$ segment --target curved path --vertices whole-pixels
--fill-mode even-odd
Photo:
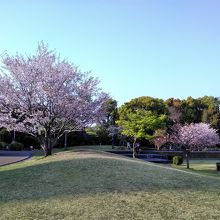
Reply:
[[[14,163],[30,158],[32,156],[32,152],[30,151],[1,151],[0,149],[0,166],[6,165]]]

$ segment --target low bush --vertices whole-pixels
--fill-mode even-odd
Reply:
[[[173,159],[173,161],[172,161],[174,165],[181,165],[183,162],[183,158],[180,156],[174,156]]]
[[[0,150],[6,149],[5,148],[7,144],[6,142],[0,142]]]
[[[20,151],[18,150],[23,150],[24,149],[24,145],[22,143],[14,141],[12,141],[9,145],[9,149],[11,150]]]

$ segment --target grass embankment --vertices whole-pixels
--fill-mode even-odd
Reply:
[[[178,166],[172,165],[173,168],[184,170],[188,172],[196,173],[201,174],[218,177],[220,178],[220,172],[216,171],[216,162],[220,162],[220,160],[216,158],[208,158],[204,157],[204,158],[197,159],[193,158],[190,159],[190,169],[188,169],[187,170],[185,161],[181,166]],[[78,150],[82,149],[85,150],[90,150],[92,149],[98,151],[108,151],[129,150],[124,146],[114,146],[113,150],[111,145],[86,145],[84,146],[76,146],[68,148],[70,150]],[[56,153],[57,152],[63,151],[62,147],[61,149],[55,149]],[[172,151],[168,153],[171,153],[175,155],[175,152],[172,152]],[[166,152],[163,153],[166,154]]]
[[[218,178],[192,174],[170,168],[163,167],[138,160],[134,160],[95,151],[79,152],[60,152],[48,158],[43,158],[38,156],[24,162],[8,166],[0,167],[0,219],[78,219],[177,219],[220,219],[220,179]]]

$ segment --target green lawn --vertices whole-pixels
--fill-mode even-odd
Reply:
[[[216,159],[209,159],[203,158],[205,159],[191,159],[190,162],[190,169],[186,169],[186,163],[184,163],[180,166],[173,166],[173,167],[195,173],[207,175],[211,176],[220,177],[220,172],[216,171],[216,162],[220,162],[220,160]]]
[[[0,219],[6,220],[9,219],[74,219],[78,220],[83,219],[171,219],[220,219],[220,178],[196,174],[144,162],[97,151],[89,151],[73,151],[59,152],[52,156],[47,158],[36,156],[29,160],[16,164],[0,167]]]
[[[181,166],[176,166],[172,165],[173,168],[175,168],[187,171],[187,172],[191,172],[201,174],[213,176],[220,177],[220,172],[216,171],[216,162],[220,162],[220,159],[210,159],[204,158],[202,159],[190,159],[190,169],[186,169],[186,165],[185,161]],[[123,146],[114,146],[114,148],[113,150],[111,145],[86,145],[84,146],[76,146],[68,148],[70,150],[78,150],[82,149],[86,150],[86,149],[90,150],[92,149],[98,151],[112,151],[123,150],[127,150],[127,148]],[[62,151],[62,149],[55,149],[56,152],[58,152]]]

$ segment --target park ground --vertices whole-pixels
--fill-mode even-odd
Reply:
[[[142,161],[138,159],[131,159],[101,151],[104,150],[98,146],[92,149],[88,147],[75,148],[75,150],[61,151],[55,151],[54,155],[46,158],[42,157],[40,153],[36,153],[34,157],[25,161],[10,165],[0,167],[0,208],[1,212],[0,219],[80,219],[195,219],[220,219],[220,176],[215,170],[215,165],[214,160],[192,161],[190,170],[186,170],[184,165],[177,167],[159,165]]]

